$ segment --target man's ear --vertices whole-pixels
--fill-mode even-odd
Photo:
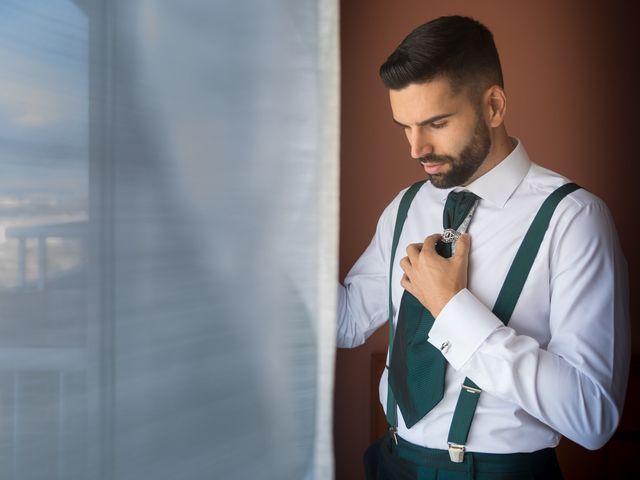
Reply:
[[[490,127],[495,128],[503,124],[506,111],[506,96],[504,91],[499,85],[493,85],[484,92],[482,105],[483,104],[487,122]]]

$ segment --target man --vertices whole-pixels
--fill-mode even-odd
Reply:
[[[506,102],[499,57],[490,30],[473,19],[456,16],[439,18],[414,29],[382,66],[379,73],[389,91],[393,120],[405,131],[413,157],[422,165],[428,181],[402,191],[382,213],[372,242],[350,271],[339,291],[338,346],[357,347],[391,317],[390,353],[380,383],[380,400],[390,424],[390,433],[370,447],[365,456],[366,478],[562,478],[553,449],[563,435],[591,450],[602,447],[617,428],[625,395],[629,358],[628,296],[625,261],[621,253],[611,215],[600,199],[530,160],[521,141],[508,136],[504,123]]]

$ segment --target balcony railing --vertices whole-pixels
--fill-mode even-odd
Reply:
[[[27,241],[31,239],[37,239],[37,270],[36,285],[38,289],[44,289],[47,281],[47,239],[52,238],[60,238],[67,239],[72,238],[81,239],[82,263],[86,263],[86,245],[88,225],[86,221],[50,224],[33,226],[17,227],[13,227],[7,228],[5,234],[7,238],[18,239],[18,257],[17,280],[17,287],[21,289],[27,287],[27,260],[28,254],[27,245]]]

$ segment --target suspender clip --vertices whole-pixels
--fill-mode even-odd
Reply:
[[[397,434],[397,428],[393,426],[392,425],[389,429],[390,434],[392,437],[396,446],[398,445]]]
[[[460,387],[470,393],[480,394],[483,391],[481,390],[464,384]]]
[[[457,444],[449,442],[448,445],[449,445],[448,449],[450,457],[451,462],[456,463],[463,463],[464,459],[464,455],[465,447],[464,445]]]

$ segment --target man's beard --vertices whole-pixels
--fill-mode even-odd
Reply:
[[[470,179],[487,157],[491,147],[491,141],[489,129],[485,122],[478,118],[473,137],[458,156],[427,154],[419,159],[420,163],[447,163],[451,166],[448,172],[429,175],[429,179],[435,187],[443,189],[450,188],[464,184]]]

